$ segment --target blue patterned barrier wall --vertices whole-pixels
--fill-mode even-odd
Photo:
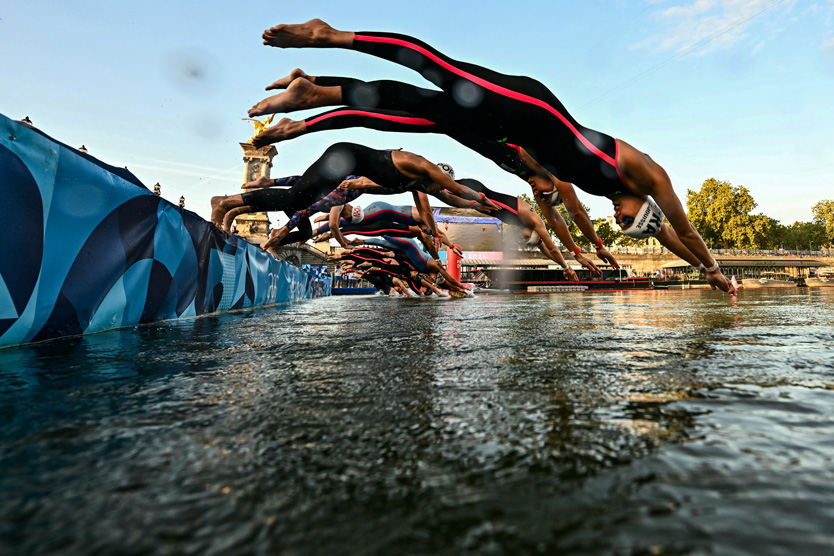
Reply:
[[[125,326],[275,303],[284,303],[329,294],[329,289],[294,266],[274,258],[235,236],[228,239],[207,221],[153,194],[128,170],[116,168],[58,142],[39,131],[0,115],[0,197],[4,204],[3,228],[6,236],[0,251],[0,347]]]

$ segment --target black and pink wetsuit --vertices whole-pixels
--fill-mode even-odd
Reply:
[[[527,227],[527,224],[523,223],[519,216],[519,201],[518,197],[513,196],[501,193],[490,189],[478,180],[467,178],[454,180],[461,185],[465,186],[479,193],[482,193],[495,204],[499,207],[499,210],[494,212],[482,211],[483,214],[496,218],[502,222],[510,225],[522,227]]]
[[[478,135],[500,143],[510,143],[522,146],[543,166],[561,180],[573,183],[590,194],[609,197],[627,190],[618,170],[617,159],[618,143],[613,137],[582,126],[573,118],[554,94],[543,84],[529,77],[505,75],[476,65],[452,59],[422,41],[409,36],[391,33],[362,32],[356,33],[351,49],[386,59],[417,71],[442,91],[422,89],[394,81],[342,84],[343,101],[352,106],[404,111],[438,124]]]
[[[445,135],[490,160],[504,170],[524,180],[534,173],[522,160],[517,145],[498,142],[461,130],[437,124],[426,119],[417,117],[403,111],[387,110],[376,108],[367,108],[345,107],[328,111],[305,119],[306,133],[358,127],[389,132],[418,133],[431,133]],[[346,83],[359,83],[358,79],[318,77],[315,83],[342,81]]]

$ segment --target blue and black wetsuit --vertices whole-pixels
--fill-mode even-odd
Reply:
[[[393,205],[379,200],[364,208],[364,215],[361,221],[355,223],[341,218],[339,226],[343,234],[356,233],[364,235],[376,235],[369,232],[376,229],[372,227],[381,223],[395,223],[401,225],[394,228],[398,231],[408,230],[408,226],[421,225],[414,217],[411,205]],[[316,235],[331,231],[328,223],[319,227],[316,231]]]
[[[415,269],[422,273],[429,272],[428,262],[431,258],[431,256],[416,239],[403,237],[395,237],[387,235],[383,235],[380,237],[374,237],[363,240],[366,244],[379,246],[388,249],[404,254]]]
[[[344,190],[336,189],[326,196],[305,209],[294,212],[290,211],[284,211],[290,219],[286,225],[290,233],[280,241],[279,246],[305,241],[311,238],[313,234],[310,216],[319,212],[328,212],[332,207],[346,204],[361,196],[362,191],[356,190]],[[282,178],[275,179],[275,186],[293,186],[302,176],[290,176]],[[344,178],[346,180],[358,178],[360,176],[350,175]]]

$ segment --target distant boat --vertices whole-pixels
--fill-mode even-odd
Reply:
[[[782,288],[797,287],[797,283],[788,273],[764,272],[760,278],[744,278],[741,283],[741,287],[745,289],[768,288]]]
[[[815,277],[809,277],[805,279],[806,285],[809,287],[834,287],[834,268],[819,269]]]

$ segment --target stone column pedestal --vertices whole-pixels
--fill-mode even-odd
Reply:
[[[273,158],[277,153],[276,147],[272,146],[257,148],[249,142],[240,144],[244,152],[244,183],[254,180],[260,177],[269,177]],[[267,214],[262,212],[241,215],[236,218],[237,235],[251,243],[260,244],[268,239],[270,230],[270,223]]]

